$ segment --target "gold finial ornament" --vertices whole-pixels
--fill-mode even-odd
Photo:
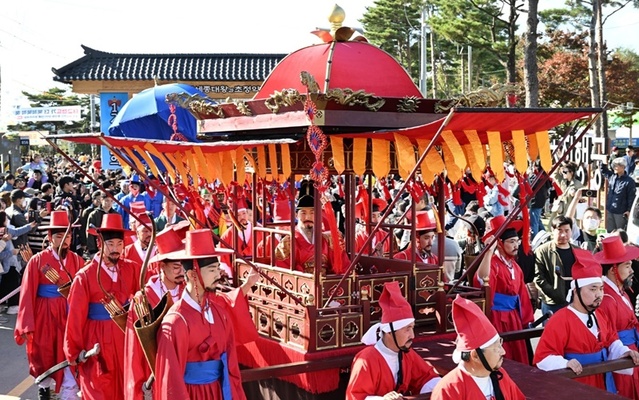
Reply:
[[[345,19],[345,13],[343,9],[338,5],[336,3],[328,19],[331,25],[331,35],[334,36],[335,32],[341,27],[343,22]]]

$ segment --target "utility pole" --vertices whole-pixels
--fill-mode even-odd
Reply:
[[[472,55],[472,46],[468,45],[468,56],[467,54],[468,60],[468,92],[472,91],[472,72],[473,68]]]
[[[427,63],[428,65],[427,50],[428,41],[427,34],[427,26],[426,22],[427,18],[426,12],[426,6],[424,5],[421,11],[421,32],[420,55],[420,90],[424,98],[426,98],[428,94],[427,81]]]

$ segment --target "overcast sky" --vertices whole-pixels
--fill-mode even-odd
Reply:
[[[320,40],[308,33],[316,27],[328,27],[328,16],[336,0],[211,0],[207,1],[197,0],[112,0],[108,1],[86,0],[3,0],[0,16],[0,64],[2,76],[2,114],[6,116],[12,107],[21,102],[20,91],[40,92],[57,85],[53,80],[52,67],[59,68],[83,56],[81,44],[102,51],[118,53],[288,53]],[[638,51],[639,10],[628,9],[616,14],[606,25],[605,35],[611,48],[626,47]],[[338,4],[346,11],[345,25],[357,27],[366,7],[373,5],[373,0],[339,0]],[[563,4],[561,0],[541,0],[541,7]],[[0,128],[6,123],[0,115]]]

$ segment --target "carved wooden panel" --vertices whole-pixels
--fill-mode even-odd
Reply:
[[[398,275],[388,274],[382,274],[364,275],[358,276],[356,286],[360,292],[364,290],[368,291],[370,300],[370,318],[371,324],[378,322],[381,318],[381,307],[379,307],[379,298],[382,292],[384,283],[394,281],[398,281],[401,289],[404,296],[408,298],[408,289],[409,277],[408,273],[396,274]]]
[[[353,300],[351,295],[352,281],[351,277],[344,279],[342,283],[338,286],[341,276],[332,275],[322,282],[322,303],[317,305],[322,307],[333,293],[333,301],[337,302],[340,306],[351,305]]]
[[[341,334],[340,330],[339,317],[335,315],[326,317],[318,316],[315,326],[316,341],[317,343],[316,350],[335,349],[339,347],[339,339]]]

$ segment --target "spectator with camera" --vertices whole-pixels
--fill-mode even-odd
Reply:
[[[590,206],[586,208],[579,223],[574,218],[576,211],[577,205],[584,200],[584,197],[595,197],[598,193],[585,187],[577,190],[572,202],[571,202],[566,211],[565,216],[573,220],[572,233],[572,243],[581,248],[594,253],[597,246],[598,237],[597,236],[597,230],[600,226],[602,219],[602,214],[601,210],[594,206]]]
[[[606,214],[605,227],[608,232],[618,229],[626,229],[628,219],[632,205],[634,201],[636,188],[634,181],[626,172],[626,158],[619,157],[612,161],[612,171],[604,164],[601,165],[601,172],[607,178],[608,184],[608,188],[606,200]]]

